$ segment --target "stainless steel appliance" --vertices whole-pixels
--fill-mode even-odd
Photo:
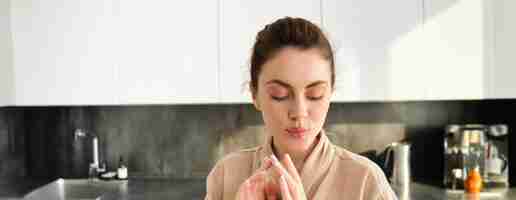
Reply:
[[[387,148],[386,159],[384,165],[385,168],[387,168],[388,162],[392,162],[392,175],[390,178],[391,184],[394,190],[398,195],[399,199],[408,199],[410,188],[411,177],[410,166],[410,144],[406,143],[391,143]]]
[[[494,125],[474,124],[467,124],[465,125],[450,125],[446,127],[444,139],[444,178],[443,183],[445,187],[453,189],[463,189],[465,180],[469,171],[477,167],[482,177],[485,188],[508,187],[508,167],[509,163],[506,157],[508,150],[508,129],[507,125],[501,124]]]

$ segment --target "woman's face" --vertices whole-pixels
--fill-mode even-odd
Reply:
[[[263,65],[261,73],[258,79],[258,90],[253,99],[254,104],[257,109],[261,111],[265,123],[266,131],[274,137],[274,143],[289,151],[304,151],[308,150],[316,137],[321,130],[325,120],[329,106],[332,93],[330,63],[322,57],[318,49],[315,48],[304,50],[298,48],[288,47],[281,50]]]

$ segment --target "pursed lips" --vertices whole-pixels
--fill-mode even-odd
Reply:
[[[286,131],[292,133],[300,133],[308,131],[306,130],[308,129],[297,127],[293,127],[295,128],[287,128]]]
[[[292,127],[294,128],[289,128],[285,129],[285,131],[292,135],[299,137],[304,135],[304,133],[308,131],[308,129],[300,127]]]

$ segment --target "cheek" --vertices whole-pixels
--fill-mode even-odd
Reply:
[[[271,99],[270,95],[264,93],[259,96],[259,97],[262,113],[263,116],[266,121],[274,123],[276,122],[283,117],[284,113],[286,113],[286,107],[283,103],[275,102],[277,101]]]
[[[320,121],[318,120],[324,121],[325,118],[329,109],[329,100],[321,100],[323,101],[315,102],[313,103],[311,107],[310,114],[312,119],[315,120]]]
[[[279,121],[281,120],[287,116],[288,110],[284,104],[279,103],[272,100],[269,100],[267,104],[267,109],[266,113],[268,118],[271,119],[271,122],[276,124],[277,123],[281,122]]]

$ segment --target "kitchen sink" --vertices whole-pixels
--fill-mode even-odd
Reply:
[[[104,198],[123,189],[124,185],[127,185],[125,181],[101,181],[94,179],[58,179],[48,184],[38,188],[25,196],[24,199],[52,200],[91,200],[110,199],[108,198]]]
[[[205,192],[205,179],[164,179],[142,178],[134,178],[127,180],[112,180],[106,181],[95,179],[91,180],[87,179],[58,179],[52,182],[38,188],[25,195],[23,199],[54,200],[134,200],[145,200],[150,199],[154,200],[183,199],[203,199]]]

